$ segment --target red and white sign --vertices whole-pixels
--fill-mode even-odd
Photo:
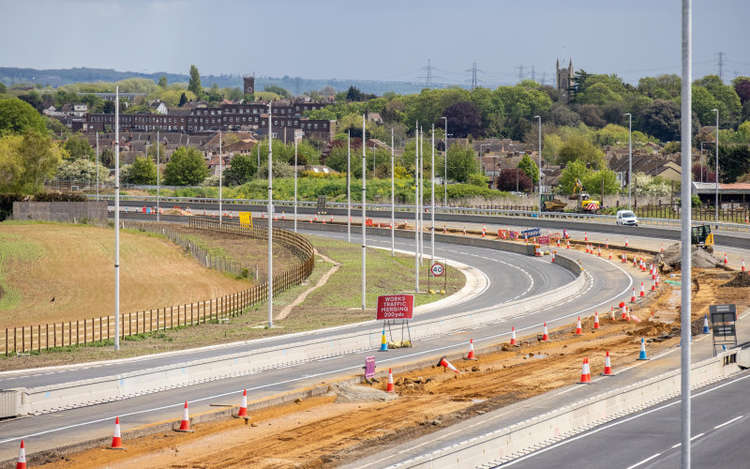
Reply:
[[[413,295],[385,295],[378,297],[377,312],[377,320],[404,319],[411,319],[413,314],[413,307],[414,299]]]
[[[433,276],[438,277],[443,275],[444,271],[444,267],[441,263],[437,262],[436,262],[432,264],[431,269],[430,269]]]

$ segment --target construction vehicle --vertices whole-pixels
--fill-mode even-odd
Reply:
[[[703,225],[693,226],[691,230],[691,244],[702,248],[706,250],[710,253],[713,253],[714,237],[710,225],[706,224]]]
[[[542,200],[544,211],[549,212],[562,212],[566,206],[565,202],[561,201],[551,194],[542,194]]]
[[[589,213],[597,213],[601,206],[599,201],[592,199],[590,195],[583,191],[583,186],[580,180],[576,179],[575,185],[573,191],[572,199],[577,199],[578,202],[576,208],[576,212]]]

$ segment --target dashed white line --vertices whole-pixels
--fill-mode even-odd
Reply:
[[[714,427],[715,430],[731,424],[739,420],[745,416],[741,415],[739,416],[738,416],[725,422],[715,426]]]
[[[633,469],[646,463],[660,456],[661,454],[662,453],[657,453],[635,464],[628,467],[627,469]]]

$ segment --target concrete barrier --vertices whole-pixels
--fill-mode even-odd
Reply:
[[[609,391],[532,418],[415,458],[404,461],[389,467],[430,468],[492,466],[504,463],[589,429],[680,395],[680,370],[675,370],[620,389]],[[736,362],[738,350],[734,349],[695,364],[691,367],[691,386],[695,389],[723,379],[741,370]]]

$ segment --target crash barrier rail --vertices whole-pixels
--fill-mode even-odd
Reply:
[[[241,314],[246,308],[266,301],[268,289],[266,280],[244,290],[219,297],[185,304],[168,306],[129,313],[120,313],[120,334],[123,339],[134,335],[221,320]],[[4,337],[0,337],[0,350],[5,350],[5,355],[37,353],[48,349],[80,345],[110,340],[115,336],[115,315],[108,315],[84,319],[5,328]],[[301,260],[287,269],[274,274],[274,294],[300,283],[309,276],[314,267],[314,250],[312,244],[302,236],[288,230],[273,228],[273,239],[293,252]],[[218,219],[203,219],[199,217],[191,217],[188,225],[193,228],[242,235],[257,239],[267,239],[267,227],[245,227],[238,223],[224,222],[220,224]]]
[[[681,388],[680,370],[674,370],[649,379],[591,397],[480,436],[394,464],[391,468],[494,467],[597,426],[679,396]],[[733,349],[706,360],[694,364],[691,368],[691,388],[696,389],[724,379],[740,370],[736,362],[738,350]]]
[[[436,206],[435,214],[452,215],[505,216],[524,218],[556,220],[567,220],[583,222],[616,223],[615,215],[607,215],[567,212],[540,212],[527,208],[496,208],[492,205],[478,207]],[[708,223],[720,230],[743,232],[750,232],[750,223],[744,223],[742,218],[736,223],[723,221],[714,222],[705,209],[693,209],[693,226]],[[178,197],[159,197],[162,207],[166,207],[170,204],[219,204],[217,198]],[[238,210],[236,206],[253,206],[264,207],[268,204],[266,199],[222,199],[224,210]],[[639,223],[645,225],[670,226],[676,228],[680,228],[680,218],[639,217]],[[375,203],[367,203],[366,210],[374,216],[389,216],[391,204]],[[274,212],[291,212],[295,202],[287,200],[274,200]],[[120,201],[127,202],[145,201],[156,202],[157,196],[123,195]],[[395,212],[410,215],[414,213],[415,206],[408,204],[395,205]],[[317,201],[298,201],[298,209],[318,209]],[[346,202],[326,202],[326,209],[346,210],[347,206]],[[101,195],[100,200],[115,200],[113,195]],[[351,208],[356,211],[361,210],[361,203],[352,203]],[[88,194],[89,199],[96,199],[95,195]],[[429,207],[425,207],[425,213],[429,213]]]
[[[17,404],[12,415],[40,414],[133,397],[140,395],[224,379],[244,376],[316,360],[377,349],[380,344],[382,324],[376,320],[352,325],[353,327],[366,326],[360,330],[324,336],[325,330],[311,331],[313,338],[214,357],[75,382],[12,390]],[[499,305],[432,319],[420,320],[417,316],[411,323],[411,340],[441,336],[449,331],[484,326],[510,316],[535,311],[572,300],[588,287],[590,280],[577,261],[558,255],[556,260],[562,267],[570,269],[576,277],[572,282],[547,292]],[[476,240],[484,242],[495,249],[515,251],[528,246],[500,241]]]

